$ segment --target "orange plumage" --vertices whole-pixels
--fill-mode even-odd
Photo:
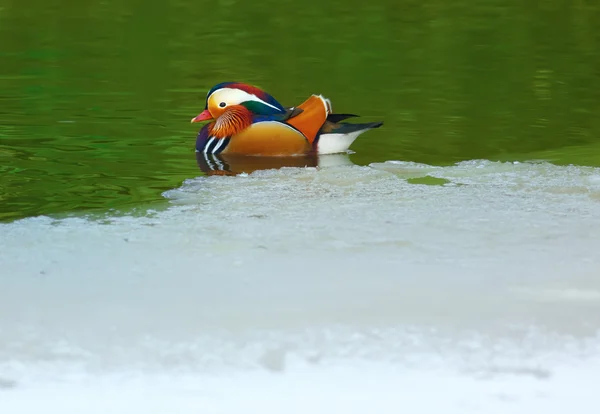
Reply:
[[[304,110],[298,115],[289,119],[286,123],[292,126],[304,134],[304,135],[310,143],[312,145],[319,131],[325,122],[330,111],[330,104],[324,99],[319,96],[313,95],[300,105],[297,108]]]
[[[359,134],[369,129],[378,127],[383,123],[353,124],[339,122],[355,115],[333,114],[330,101],[319,95],[313,95],[297,107],[285,108],[271,96],[258,88],[240,83],[228,82],[214,86],[207,95],[206,109],[191,121],[196,122],[214,120],[199,131],[195,150],[205,154],[235,154],[263,156],[290,156],[305,155],[309,153],[327,153],[344,152]]]

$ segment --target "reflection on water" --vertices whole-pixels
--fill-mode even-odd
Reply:
[[[81,210],[119,208],[163,199],[161,193],[199,174],[193,151],[197,128],[188,121],[204,107],[205,90],[218,82],[236,80],[258,85],[289,107],[318,92],[331,99],[335,111],[359,114],[368,120],[384,120],[384,127],[356,140],[349,159],[360,165],[392,159],[445,165],[468,159],[517,160],[537,158],[564,164],[600,165],[598,146],[600,94],[600,5],[595,2],[569,2],[550,0],[534,5],[522,2],[460,0],[456,2],[399,0],[342,3],[307,0],[300,9],[294,2],[215,2],[199,8],[197,1],[180,0],[147,6],[133,0],[93,2],[78,2],[30,0],[26,8],[14,0],[4,0],[0,6],[0,220]],[[276,9],[276,18],[264,19]]]
[[[248,174],[260,170],[278,169],[288,167],[304,168],[307,167],[324,167],[348,165],[353,165],[348,154],[344,153],[340,154],[329,154],[325,155],[309,154],[302,156],[277,157],[252,156],[233,154],[224,154],[216,155],[197,152],[196,155],[197,164],[201,171],[207,175],[236,175],[244,173]]]
[[[231,154],[216,155],[197,152],[196,159],[200,170],[208,175],[235,175],[243,173],[251,173],[258,170],[277,169],[285,167],[296,167],[300,168],[307,167],[314,167],[318,166],[318,155],[314,154],[303,156],[275,157],[237,155]]]

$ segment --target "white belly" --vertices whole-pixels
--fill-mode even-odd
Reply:
[[[350,146],[356,139],[361,133],[365,132],[365,130],[360,130],[347,134],[335,134],[337,133],[322,134],[319,139],[317,149],[319,154],[331,154],[344,152],[348,150]]]

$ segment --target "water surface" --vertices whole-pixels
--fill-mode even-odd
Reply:
[[[562,164],[599,165],[600,99],[600,6],[595,2],[543,1],[532,5],[517,1],[359,1],[297,5],[266,0],[257,4],[232,0],[208,2],[180,0],[153,5],[131,0],[73,4],[62,1],[33,0],[25,7],[13,0],[0,2],[0,218],[7,220],[33,215],[109,209],[128,209],[141,203],[162,201],[162,192],[202,173],[193,161],[196,126],[188,123],[202,108],[207,88],[224,80],[237,80],[260,85],[286,105],[295,105],[314,92],[330,97],[336,111],[362,114],[366,120],[384,120],[385,127],[367,134],[354,144],[351,161],[360,165],[389,160],[401,160],[443,165],[476,158],[507,160],[541,158]]]

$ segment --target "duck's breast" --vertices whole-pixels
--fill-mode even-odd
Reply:
[[[311,150],[311,146],[309,142],[303,134],[294,128],[281,122],[275,121],[264,121],[255,123],[241,132],[231,137],[230,142],[222,154],[243,154],[250,155],[281,156],[300,155],[305,154]]]

